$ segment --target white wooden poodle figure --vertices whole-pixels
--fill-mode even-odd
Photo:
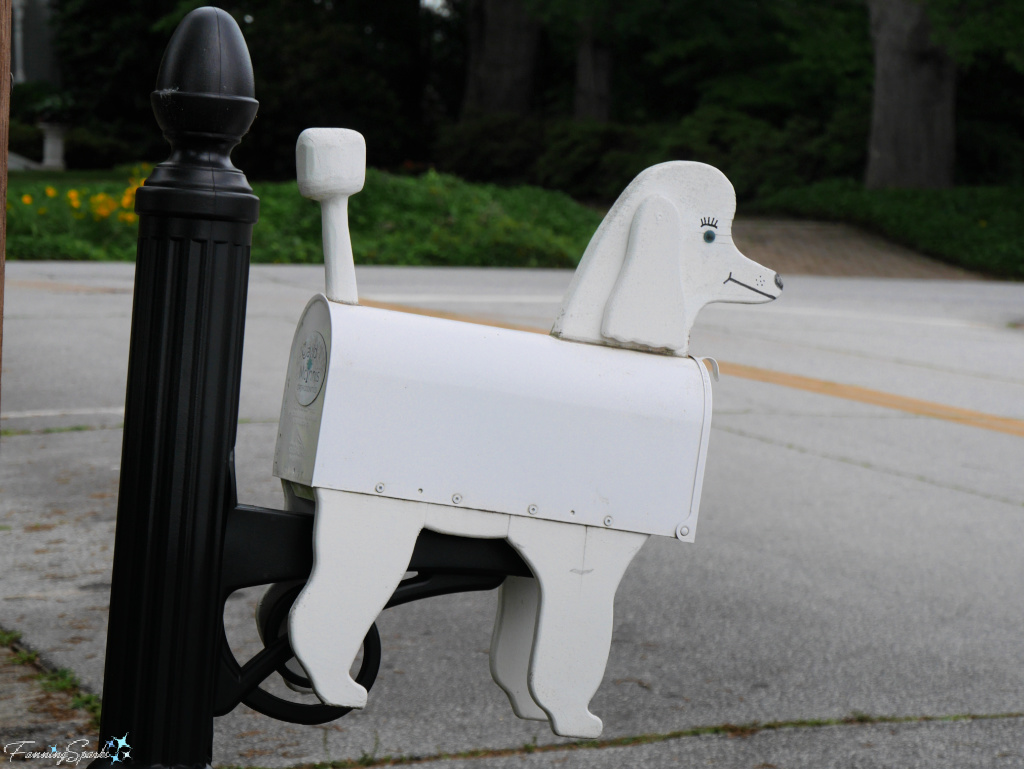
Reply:
[[[767,303],[782,292],[778,274],[742,256],[731,240],[735,195],[727,178],[714,167],[694,162],[667,162],[641,172],[614,204],[587,247],[550,336],[406,314],[359,306],[347,224],[347,197],[363,188],[366,147],[360,134],[341,129],[309,129],[297,141],[297,168],[301,193],[322,202],[327,292],[310,300],[294,336],[273,471],[295,493],[315,500],[314,568],[289,616],[289,639],[320,700],[338,706],[364,707],[368,694],[348,673],[364,636],[401,580],[421,529],[462,536],[507,539],[527,563],[535,578],[510,577],[502,584],[490,655],[491,673],[521,718],[547,720],[558,735],[593,739],[603,725],[587,708],[604,675],[612,634],[614,593],[628,565],[651,534],[694,540],[711,416],[710,378],[704,365],[687,355],[690,329],[699,310],[709,302]]]

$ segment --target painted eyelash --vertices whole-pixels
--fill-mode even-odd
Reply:
[[[701,226],[709,226],[713,227],[717,229],[718,220],[711,217],[701,218]]]

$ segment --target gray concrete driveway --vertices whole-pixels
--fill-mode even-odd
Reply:
[[[1024,330],[1024,285],[982,281],[884,279],[787,276],[783,298],[768,307],[710,306],[699,318],[691,351],[722,362],[697,541],[693,546],[658,540],[649,542],[628,571],[616,599],[616,628],[606,678],[590,708],[606,722],[602,746],[578,751],[537,722],[518,721],[488,674],[487,652],[495,604],[494,593],[445,597],[402,607],[383,616],[384,662],[366,710],[320,728],[279,724],[241,707],[218,721],[214,761],[220,765],[275,766],[402,756],[432,757],[437,768],[557,767],[1024,767]],[[71,667],[90,690],[100,692],[131,306],[132,265],[10,263],[7,280],[0,456],[0,627],[18,630],[50,665]],[[280,493],[269,469],[288,350],[297,315],[323,278],[317,267],[255,266],[250,283],[237,459],[240,500],[277,507]],[[363,268],[358,273],[361,295],[370,301],[541,328],[549,326],[570,276],[569,272]],[[258,649],[252,618],[254,591],[230,600],[224,621],[240,658]]]

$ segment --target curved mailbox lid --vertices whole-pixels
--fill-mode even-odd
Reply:
[[[710,414],[710,388],[704,367],[695,360],[563,341],[530,333],[328,302],[319,297],[311,302],[295,336],[275,461],[275,474],[305,485],[674,537],[693,541]],[[301,405],[300,369],[307,366],[312,332],[321,333],[328,351],[326,382],[309,406]],[[329,312],[329,328],[320,329],[323,308]],[[316,438],[309,425],[321,421]],[[309,479],[310,452],[315,454]]]

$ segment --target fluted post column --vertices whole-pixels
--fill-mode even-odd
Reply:
[[[248,130],[257,111],[251,63],[242,34],[230,15],[212,7],[191,12],[177,28],[164,54],[152,100],[154,114],[173,151],[137,192],[136,210],[140,217],[121,471],[99,744],[127,735],[131,764],[148,766],[205,768],[212,760],[214,686],[219,662],[222,547],[227,515],[235,503],[233,454],[236,432],[250,245],[260,206],[243,173],[231,165],[230,152]]]

